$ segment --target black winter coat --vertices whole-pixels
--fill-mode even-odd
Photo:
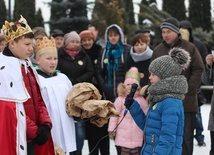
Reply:
[[[146,60],[144,61],[134,62],[133,58],[131,56],[129,52],[127,59],[126,66],[126,71],[127,71],[132,67],[136,67],[138,70],[140,74],[140,86],[142,87],[148,84],[149,84],[149,79],[148,81],[150,74],[148,70],[150,63],[151,59]]]
[[[70,55],[65,52],[63,48],[59,48],[61,49],[58,49],[58,64],[57,69],[61,71],[63,73],[69,78],[73,85],[77,83],[85,82],[89,82],[91,83],[93,75],[94,75],[94,69],[91,61],[89,57],[85,52],[83,49],[79,52],[79,54],[74,58],[76,59],[72,59]]]

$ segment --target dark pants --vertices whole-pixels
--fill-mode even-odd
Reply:
[[[210,136],[211,144],[210,155],[214,155],[214,131],[210,131]]]
[[[117,146],[115,145],[117,153],[117,155],[121,155],[121,146]]]
[[[97,127],[97,126],[89,122],[87,122],[86,125],[86,130],[88,142],[88,144],[90,155],[99,155],[99,151],[101,155],[109,155],[110,153],[110,149],[109,147],[110,143],[107,128],[108,130],[108,124],[105,124],[105,125],[101,127]]]
[[[195,136],[194,136],[197,141],[199,142],[200,141],[204,141],[204,135],[202,133],[204,130],[202,120],[201,113],[201,109],[202,108],[198,107],[198,112],[196,116],[196,121],[195,132]]]
[[[27,155],[34,155],[35,154],[35,150],[36,144],[32,141],[33,142],[28,142],[27,145]]]
[[[183,138],[182,151],[182,155],[192,155],[193,153],[193,146],[194,134],[196,113],[192,112],[185,112],[184,114],[185,118],[184,123],[184,133]]]
[[[111,154],[109,152],[109,137],[106,137],[100,141],[95,140],[97,139],[89,141],[88,140],[89,150],[91,152],[90,155],[99,155],[99,150],[100,152],[100,154],[103,155],[107,155]]]

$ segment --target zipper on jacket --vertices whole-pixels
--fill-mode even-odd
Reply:
[[[146,125],[148,121],[148,117],[149,119],[151,112],[154,110],[152,108],[156,103],[151,102],[147,113],[146,118],[145,125],[143,130],[144,134],[144,142],[142,150],[141,148],[141,153],[139,154],[143,154],[143,150],[145,149],[146,143],[146,130],[147,126]],[[152,150],[153,152],[155,150],[155,146]]]
[[[152,147],[152,153],[156,152],[155,151],[155,134],[152,134],[152,141],[151,139]]]

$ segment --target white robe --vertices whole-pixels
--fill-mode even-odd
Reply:
[[[68,93],[72,87],[72,85],[70,81],[67,77],[67,76],[61,73],[57,73],[57,76],[52,77],[48,78],[44,78],[43,76],[39,75],[40,84],[41,88],[42,95],[48,110],[53,126],[51,131],[53,140],[55,146],[61,147],[65,152],[71,152],[76,150],[76,149],[75,127],[73,117],[68,116],[66,112],[66,105],[65,103],[66,97]]]

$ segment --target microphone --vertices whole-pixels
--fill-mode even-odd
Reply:
[[[129,94],[130,97],[133,98],[136,91],[138,87],[139,86],[135,83],[133,83]]]
[[[133,99],[135,93],[138,87],[139,86],[135,83],[133,83],[129,94],[127,96],[131,97]],[[124,117],[127,113],[129,108],[127,108],[124,112]]]

